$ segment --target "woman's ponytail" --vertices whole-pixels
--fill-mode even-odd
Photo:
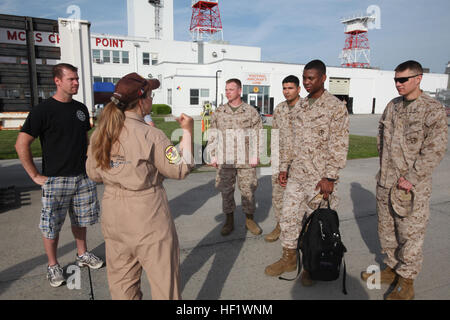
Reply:
[[[97,127],[91,138],[91,143],[92,153],[99,167],[104,170],[110,169],[110,159],[111,149],[113,145],[118,139],[121,131],[124,125],[125,117],[124,113],[114,102],[110,102],[104,108],[101,113]]]

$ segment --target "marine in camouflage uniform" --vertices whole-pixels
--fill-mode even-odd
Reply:
[[[443,105],[420,90],[421,75],[423,71],[420,65],[414,61],[407,61],[396,68],[396,86],[401,96],[394,99],[387,105],[379,122],[378,147],[380,159],[380,169],[376,177],[377,183],[376,193],[378,221],[378,230],[382,253],[386,254],[385,262],[388,267],[381,272],[381,283],[391,283],[399,275],[399,280],[392,293],[386,299],[414,299],[413,282],[417,277],[421,269],[423,258],[422,250],[426,228],[429,218],[429,203],[432,186],[432,171],[441,161],[445,153],[447,145],[447,118]],[[391,188],[397,188],[407,190],[412,189],[414,194],[412,210],[408,215],[394,211],[390,198]],[[363,280],[368,280],[369,273],[363,272],[362,276]],[[403,181],[407,181],[409,187],[405,189]]]
[[[279,151],[287,142],[285,141],[288,134],[283,132],[287,130],[291,130],[290,115],[294,113],[296,109],[300,107],[303,99],[300,98],[293,108],[288,105],[287,101],[284,101],[277,105],[274,112],[273,116],[272,125],[272,130],[279,130],[278,137],[279,135],[278,144],[279,142],[278,152],[276,152],[276,148],[270,148],[274,152],[271,154],[272,162],[272,170],[273,168],[272,177],[272,185],[273,189],[272,194],[272,204],[274,208],[276,220],[279,221],[281,213],[283,197],[284,192],[285,188],[281,187],[279,183],[278,184],[279,167],[280,158]],[[271,140],[274,143],[278,141]],[[278,162],[278,165],[275,164]]]
[[[442,104],[423,93],[416,100],[405,107],[403,97],[394,98],[387,106],[379,122],[378,148],[380,156],[380,170],[377,176],[377,197],[378,229],[382,250],[387,256],[384,262],[399,275],[408,279],[415,279],[420,272],[423,259],[422,250],[426,227],[429,217],[429,201],[431,193],[432,172],[442,159],[445,153],[447,144],[447,118]],[[414,205],[412,214],[406,217],[401,217],[393,212],[389,202],[389,192],[392,187],[396,187],[399,177],[403,177],[414,185]]]
[[[291,130],[285,130],[281,132],[281,140],[287,142],[280,145],[280,154],[279,183],[283,185],[287,182],[283,197],[283,205],[280,220],[281,233],[280,238],[283,250],[282,256],[280,260],[266,267],[265,273],[270,276],[277,276],[285,272],[294,271],[297,266],[296,254],[297,242],[305,214],[310,214],[321,202],[321,198],[317,201],[311,201],[319,194],[323,194],[323,198],[329,198],[331,208],[337,206],[336,185],[339,178],[339,170],[345,167],[348,148],[349,120],[347,110],[344,103],[324,89],[324,83],[326,79],[326,68],[322,61],[314,60],[306,65],[303,74],[303,84],[309,95],[290,115]],[[304,270],[301,276],[302,285],[308,286],[312,284],[309,274]]]
[[[274,230],[265,237],[265,240],[269,242],[275,241],[278,239],[280,232],[280,228],[279,224],[283,202],[283,197],[285,188],[280,185],[278,181],[280,158],[280,152],[281,145],[286,144],[286,137],[290,136],[283,131],[291,130],[290,115],[295,112],[295,109],[300,107],[302,100],[298,95],[298,100],[293,106],[289,106],[287,100],[278,104],[274,110],[272,124],[271,153],[272,175],[272,207],[273,207],[277,224]]]
[[[318,193],[315,186],[323,177],[337,181],[339,177],[338,171],[345,167],[348,148],[348,136],[349,120],[347,110],[344,104],[332,94],[325,90],[321,97],[310,106],[308,99],[303,100],[300,107],[291,116],[292,130],[286,146],[281,148],[281,156],[280,171],[287,171],[289,165],[289,178],[284,195],[282,212],[280,220],[281,232],[280,238],[283,248],[297,249],[297,241],[305,213],[309,215],[318,204],[309,203]],[[335,195],[337,188],[335,182],[334,195],[330,197],[330,206],[334,208],[338,206],[338,199]]]
[[[209,133],[208,149],[211,157],[217,159],[218,167],[215,186],[222,193],[222,208],[227,217],[227,221],[231,220],[236,207],[234,196],[236,177],[241,194],[242,208],[247,217],[246,226],[252,233],[260,234],[262,231],[255,223],[247,220],[253,220],[253,216],[255,212],[255,193],[257,186],[256,168],[250,164],[251,160],[257,161],[259,149],[258,148],[259,135],[260,131],[263,127],[260,115],[255,108],[245,103],[234,108],[228,103],[219,107],[213,114],[211,118]],[[232,228],[222,232],[223,235],[228,235],[232,230]],[[241,148],[245,142],[245,149]]]

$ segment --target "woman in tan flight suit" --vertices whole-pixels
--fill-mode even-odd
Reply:
[[[187,176],[193,166],[191,137],[193,124],[192,118],[182,114],[177,120],[184,132],[179,153],[162,131],[145,123],[144,116],[150,113],[152,105],[152,91],[161,85],[157,79],[146,80],[134,72],[121,78],[116,87],[110,103],[102,111],[98,126],[91,139],[86,166],[88,175],[94,181],[104,183],[105,187],[102,204],[102,231],[105,239],[108,282],[112,299],[141,299],[140,280],[143,268],[146,272],[151,288],[152,299],[180,299],[179,249],[177,233],[171,216],[165,191],[162,185],[164,178],[182,179]]]

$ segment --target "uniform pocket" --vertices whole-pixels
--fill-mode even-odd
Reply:
[[[420,123],[413,123],[406,128],[405,133],[405,140],[408,147],[411,151],[417,151],[420,149],[423,139],[423,129]]]
[[[312,138],[316,140],[318,142],[323,142],[328,140],[329,128],[328,123],[313,123],[311,129],[311,134]]]
[[[408,132],[405,134],[406,140],[408,143],[413,145],[418,143],[416,142],[419,142],[422,131],[423,130],[418,130],[420,131],[412,131]]]
[[[243,118],[240,122],[240,127],[243,128],[251,128],[252,126],[251,119],[249,118]]]

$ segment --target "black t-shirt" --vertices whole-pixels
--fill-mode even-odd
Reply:
[[[42,174],[46,176],[74,176],[86,173],[85,166],[88,141],[87,140],[87,132],[90,128],[88,108],[85,105],[75,100],[67,103],[59,102],[53,98],[49,98],[32,109],[27,118],[21,130],[35,138],[39,137],[42,149]]]

